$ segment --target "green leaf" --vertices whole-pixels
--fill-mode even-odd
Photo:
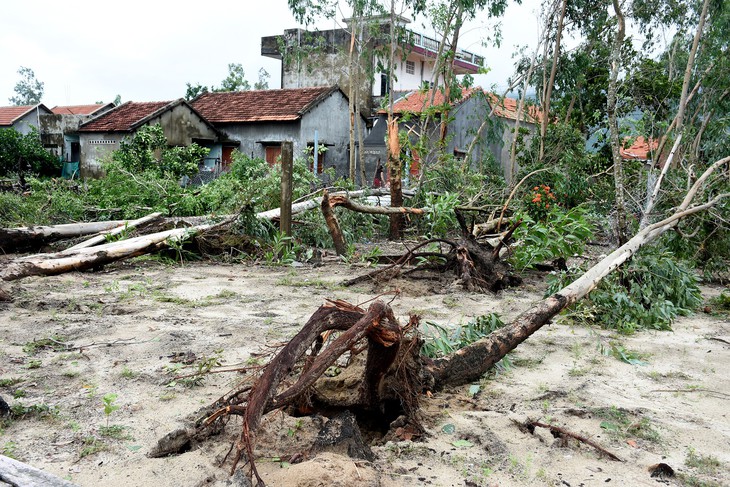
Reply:
[[[441,428],[442,432],[449,434],[453,434],[455,431],[455,425],[450,423],[447,423]]]
[[[473,445],[470,441],[461,439],[463,440],[457,440],[451,443],[453,446],[461,448],[469,448],[473,446]]]
[[[474,384],[469,387],[468,394],[471,397],[473,397],[480,392],[481,388],[481,386],[477,384]]]
[[[603,429],[611,431],[618,431],[619,427],[618,426],[614,424],[609,422],[604,421],[600,423],[600,427]]]

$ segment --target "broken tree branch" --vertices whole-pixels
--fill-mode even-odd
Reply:
[[[591,446],[612,460],[616,461],[623,462],[618,456],[610,452],[591,439],[586,437],[569,431],[564,428],[535,421],[528,421],[525,426],[534,428],[537,427],[545,428],[550,430],[554,437],[561,438],[566,436],[577,440]]]

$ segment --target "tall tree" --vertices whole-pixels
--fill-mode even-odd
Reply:
[[[228,66],[229,72],[227,77],[221,82],[221,86],[217,88],[213,88],[213,92],[223,92],[246,91],[251,89],[251,85],[245,78],[245,71],[240,63],[230,63]]]
[[[618,0],[613,0],[613,6],[617,20],[617,29],[611,53],[611,72],[609,80],[607,99],[607,107],[613,163],[617,217],[617,225],[616,234],[619,246],[623,245],[628,240],[628,230],[626,208],[624,193],[624,179],[622,158],[620,152],[621,144],[616,112],[618,84],[621,56],[621,49],[625,36],[625,19]]]
[[[258,76],[258,80],[254,84],[254,90],[264,90],[269,89],[269,85],[268,81],[270,77],[270,75],[263,67],[259,69]]]
[[[16,84],[14,88],[15,96],[9,98],[10,103],[17,106],[35,105],[40,103],[44,92],[44,83],[37,80],[33,70],[29,68],[21,66],[17,72],[21,78]]]
[[[209,92],[209,88],[198,83],[192,86],[190,82],[186,83],[186,87],[185,100],[189,101],[204,93]]]

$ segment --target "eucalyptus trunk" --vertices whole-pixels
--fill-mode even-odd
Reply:
[[[618,25],[610,57],[611,61],[611,68],[607,96],[607,109],[609,124],[610,137],[613,160],[617,222],[616,234],[619,246],[623,245],[627,240],[628,231],[627,224],[627,212],[626,208],[623,167],[620,151],[621,145],[616,113],[618,82],[618,76],[620,65],[620,53],[625,37],[625,20],[618,0],[613,0],[613,6],[616,14]]]
[[[567,0],[562,0],[562,5],[558,20],[556,35],[555,46],[553,52],[553,57],[550,75],[548,82],[545,88],[545,97],[543,105],[543,118],[541,126],[539,162],[544,159],[545,140],[547,128],[550,117],[550,106],[553,87],[555,80],[560,53],[561,41],[563,26],[567,4]]]

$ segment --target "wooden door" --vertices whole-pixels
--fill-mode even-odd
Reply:
[[[265,158],[267,162],[270,166],[273,166],[280,161],[281,151],[281,145],[275,145],[277,146],[271,145],[273,146],[265,146]]]

